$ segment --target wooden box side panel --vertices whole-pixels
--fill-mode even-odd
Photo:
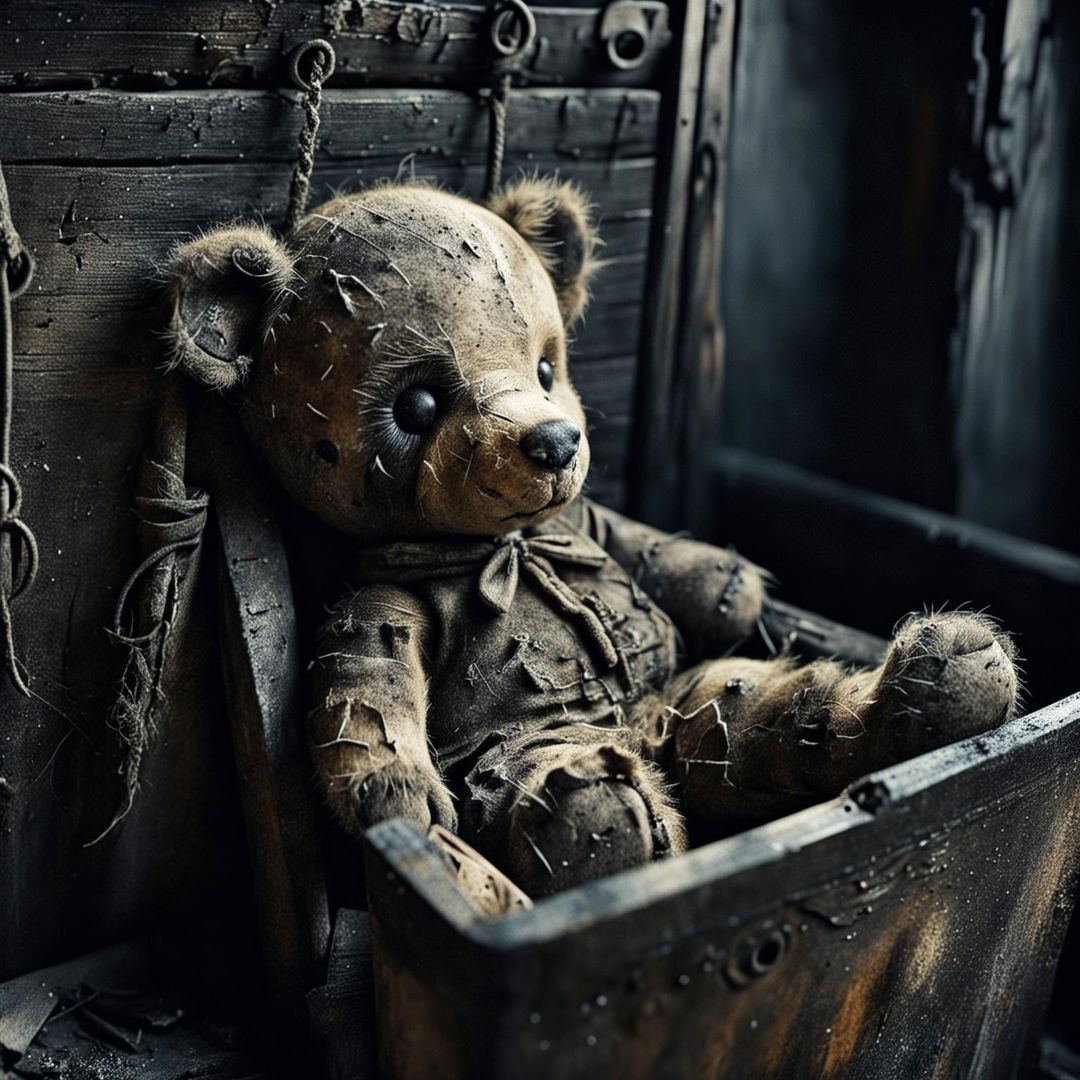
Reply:
[[[594,884],[539,904],[532,912],[492,924],[447,919],[423,888],[410,897],[412,871],[394,858],[393,829],[373,837],[372,904],[375,915],[390,908],[384,871],[393,864],[394,917],[415,906],[409,941],[382,941],[414,975],[454,1000],[458,1030],[485,1033],[484,1052],[471,1044],[466,1061],[471,1075],[562,1076],[1008,1077],[1030,1058],[1071,907],[1077,867],[1076,825],[1080,810],[1080,698],[1074,698],[967,743],[947,748],[863,781],[846,797],[675,859]],[[438,969],[424,968],[419,959],[433,950],[419,912],[448,939]]]

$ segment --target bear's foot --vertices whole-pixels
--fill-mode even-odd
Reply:
[[[998,725],[1015,714],[1019,686],[1015,646],[990,618],[979,614],[955,611],[908,619],[898,630],[878,678],[881,689],[879,706],[900,719],[909,719],[907,738],[913,740],[913,749],[942,745]],[[904,734],[898,729],[899,750],[903,750]]]
[[[961,611],[913,617],[901,625],[880,668],[853,672],[824,659],[799,667],[789,658],[766,661],[730,659],[702,665],[675,680],[668,695],[648,700],[638,718],[651,734],[680,782],[689,818],[718,826],[774,816],[834,795],[865,774],[999,725],[1014,714],[1019,684],[1012,641],[987,616]]]
[[[657,768],[617,741],[597,742],[597,730],[580,725],[543,732],[504,744],[485,755],[467,781],[473,793],[463,821],[465,835],[485,848],[496,863],[531,896],[543,896],[684,850],[685,840],[682,819],[669,802]],[[626,734],[614,728],[612,735]]]

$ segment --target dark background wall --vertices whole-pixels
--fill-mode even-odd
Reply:
[[[865,4],[850,0],[743,0],[738,31],[723,274],[727,353],[721,441],[889,495],[1072,550],[1080,546],[1080,474],[1071,431],[1080,406],[1075,300],[1080,264],[1080,174],[1077,170],[1077,12],[1069,4],[1032,0],[978,4],[918,0],[904,5]]]

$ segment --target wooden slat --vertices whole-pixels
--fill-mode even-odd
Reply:
[[[20,306],[17,353],[49,359],[75,350],[81,367],[101,353],[113,364],[123,319],[140,318],[148,282],[171,246],[213,223],[256,214],[277,221],[285,202],[292,163],[270,148],[268,160],[246,158],[242,164],[212,163],[235,153],[250,112],[257,129],[282,115],[295,124],[293,105],[274,94],[231,95],[246,108],[234,104],[206,127],[200,143],[210,162],[112,167],[16,163],[64,160],[65,148],[54,140],[34,140],[26,122],[0,137],[17,222],[42,271]],[[638,312],[646,270],[644,257],[650,220],[656,134],[656,94],[649,92],[534,92],[515,95],[511,107],[523,123],[510,129],[506,175],[528,168],[575,178],[587,192],[604,192],[601,227],[610,271],[600,277],[596,298],[579,337],[578,358],[623,356],[637,351]],[[482,186],[486,109],[467,94],[349,93],[336,95],[336,119],[323,122],[325,152],[313,180],[313,199],[394,177],[416,139],[412,124],[432,125],[439,138],[406,163],[410,172],[476,195]],[[203,93],[180,95],[93,95],[91,135],[112,101],[139,98],[134,110],[139,117],[200,113],[223,95]],[[41,110],[63,95],[32,95]],[[72,318],[83,322],[76,344],[68,329]],[[132,157],[143,161],[148,147],[135,144]],[[112,152],[117,163],[125,161],[122,145]],[[183,146],[173,145],[168,154],[181,155]],[[216,192],[208,206],[207,190]]]
[[[310,1064],[312,1048],[308,1039],[306,994],[322,982],[330,935],[330,920],[315,790],[302,721],[306,706],[302,675],[305,651],[298,637],[290,571],[280,527],[282,508],[271,479],[257,463],[229,408],[211,398],[204,409],[193,457],[205,467],[220,540],[221,636],[222,664],[236,763],[243,780],[241,792],[263,948],[263,976],[275,1023],[272,1038],[297,1071]]]
[[[696,241],[686,233],[690,188],[695,156],[695,125],[701,82],[707,5],[706,0],[687,0],[683,7],[678,40],[679,57],[665,98],[662,125],[665,137],[661,155],[667,166],[658,181],[655,199],[656,217],[650,245],[651,293],[643,318],[641,371],[635,417],[642,450],[641,467],[630,499],[633,511],[642,518],[662,527],[677,527],[675,520],[681,458],[675,450],[680,419],[675,412],[674,391],[684,283],[681,273],[687,243]]]
[[[958,274],[959,306],[952,357],[953,392],[958,403],[954,439],[957,473],[956,512],[984,524],[1080,551],[1080,459],[1075,450],[1075,419],[1080,408],[1080,365],[1075,301],[1078,273],[1076,118],[1080,92],[1076,76],[1080,53],[1080,21],[1075,5],[1052,5],[1046,0],[1012,0],[1007,11],[995,6],[975,15],[974,49],[980,61],[967,160],[958,180],[963,197],[963,255]]]
[[[725,340],[721,308],[722,292],[721,270],[732,102],[733,58],[737,5],[733,3],[712,4],[707,8],[695,136],[693,170],[688,192],[686,259],[680,277],[682,296],[677,356],[674,363],[672,396],[680,448],[677,458],[683,465],[684,484],[679,487],[674,519],[681,527],[694,527],[700,508],[709,504],[709,492],[703,484],[704,470],[694,467],[702,447],[716,442],[721,414]]]
[[[197,919],[196,896],[218,895],[220,919],[245,873],[228,742],[221,724],[214,622],[207,604],[198,602],[182,638],[173,638],[176,660],[167,691],[183,684],[186,693],[174,701],[143,764],[143,788],[128,819],[104,840],[87,848],[121,805],[118,740],[107,724],[106,709],[115,692],[122,656],[106,632],[119,588],[137,563],[130,483],[156,393],[153,370],[118,368],[104,371],[20,372],[16,378],[12,465],[23,483],[23,516],[38,537],[42,566],[34,588],[14,604],[16,648],[29,670],[34,697],[27,701],[0,682],[0,777],[0,978],[116,937],[148,910],[163,919]]]
[[[298,93],[231,89],[218,91],[18,93],[3,97],[4,124],[0,128],[0,161],[69,164],[83,160],[96,165],[190,162],[295,161],[297,139],[304,117]],[[330,88],[324,92],[320,112],[318,159],[357,158],[373,167],[394,168],[405,155],[414,155],[420,172],[427,157],[481,164],[486,160],[488,108],[476,94],[415,89],[351,91]],[[601,89],[586,92],[576,89],[511,91],[508,109],[508,152],[524,155],[530,152],[566,162],[653,156],[656,150],[659,95],[654,91]]]
[[[128,88],[195,86],[263,85],[287,81],[282,55],[309,38],[330,38],[337,53],[336,85],[373,85],[489,83],[494,51],[489,37],[490,11],[483,4],[397,3],[390,0],[357,0],[238,3],[220,0],[151,4],[130,0],[66,0],[62,2],[23,4],[6,7],[0,45],[0,87],[39,88],[109,86]],[[626,72],[610,64],[598,35],[601,5],[580,7],[533,7],[538,32],[534,46],[510,64],[519,80],[538,85],[650,85],[665,61],[667,7],[652,15],[657,28],[640,66]]]

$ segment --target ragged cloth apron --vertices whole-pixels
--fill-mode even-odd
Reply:
[[[672,622],[593,538],[570,524],[567,513],[551,521],[491,540],[400,542],[363,549],[356,585],[398,585],[426,604],[433,628],[427,648],[429,687],[428,736],[443,771],[461,775],[487,745],[533,732],[577,723],[616,728],[626,723],[628,706],[661,687],[675,674],[676,638]]]

